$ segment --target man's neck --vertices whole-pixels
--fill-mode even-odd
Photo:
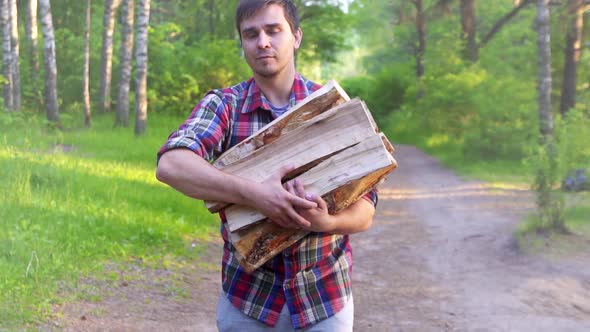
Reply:
[[[283,72],[271,77],[264,77],[255,74],[254,78],[257,84],[264,95],[273,105],[281,107],[286,105],[289,103],[289,99],[295,77],[295,69],[294,69]]]

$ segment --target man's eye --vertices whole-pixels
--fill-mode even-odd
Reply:
[[[253,39],[257,37],[257,34],[255,33],[245,33],[243,37],[247,39]]]

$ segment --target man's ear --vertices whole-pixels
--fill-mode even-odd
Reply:
[[[298,28],[294,33],[295,41],[294,45],[294,49],[297,50],[300,46],[302,41],[303,33],[301,29],[302,28]]]

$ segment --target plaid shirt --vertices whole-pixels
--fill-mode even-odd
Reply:
[[[270,260],[251,274],[246,273],[239,264],[234,253],[235,249],[229,240],[222,212],[221,232],[224,242],[222,265],[222,286],[226,295],[233,305],[249,316],[270,326],[274,326],[285,303],[287,303],[293,325],[296,329],[308,327],[335,314],[342,309],[350,297],[351,291],[352,252],[347,235],[334,235],[323,233],[311,233],[301,240]],[[171,134],[166,143],[159,151],[158,158],[166,151],[177,148],[187,148],[207,160],[212,161],[225,151],[248,137],[280,115],[271,105],[261,92],[253,78],[232,87],[220,90],[214,90],[207,94],[193,110],[190,116],[179,129]],[[289,101],[291,107],[321,87],[296,74]],[[364,196],[376,205],[377,198],[375,190]]]

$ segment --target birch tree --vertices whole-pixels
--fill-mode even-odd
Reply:
[[[553,120],[551,96],[552,86],[551,65],[550,31],[549,0],[537,0],[537,12],[536,25],[537,29],[538,67],[538,101],[540,125],[540,132],[545,141],[552,134],[554,125]]]
[[[45,83],[45,95],[44,102],[48,121],[56,122],[60,122],[57,95],[57,70],[55,54],[55,42],[50,0],[39,0],[39,4],[44,42]]]
[[[15,111],[20,111],[21,107],[21,93],[20,72],[19,65],[20,61],[19,48],[18,21],[18,12],[16,0],[9,0],[10,4],[9,9],[11,37],[11,60],[12,90],[13,95],[12,100],[12,109]]]
[[[541,138],[541,145],[539,152],[534,186],[540,222],[540,229],[553,231],[566,232],[567,230],[563,213],[564,205],[563,195],[553,189],[559,181],[557,149],[553,136],[553,119],[551,98],[552,82],[551,72],[550,21],[549,0],[537,0],[537,16],[536,20],[538,56],[538,102]]]
[[[114,29],[115,25],[116,12],[121,0],[106,0],[105,3],[103,21],[103,34],[101,58],[101,72],[99,96],[100,112],[109,112],[111,107],[111,88],[110,90],[112,75],[113,40]]]
[[[139,0],[138,4],[137,31],[137,43],[135,55],[137,68],[136,73],[136,93],[135,97],[136,101],[135,111],[136,115],[135,124],[135,134],[138,135],[145,133],[147,120],[147,84],[148,62],[148,29],[150,9],[150,0]]]
[[[87,0],[86,13],[85,41],[84,57],[83,74],[83,101],[84,105],[85,125],[87,127],[91,127],[91,109],[90,105],[89,82],[90,53],[90,38],[91,16],[91,0]]]
[[[37,16],[38,0],[29,0],[27,10],[28,8],[25,29],[26,34],[29,44],[29,58],[31,69],[31,82],[34,96],[38,95],[37,83],[38,81],[39,64],[38,57],[38,35]]]
[[[132,66],[133,46],[134,5],[134,0],[124,0],[123,7],[123,19],[122,17],[123,27],[120,54],[120,77],[118,89],[118,94],[116,120],[115,125],[118,126],[129,127],[129,92]]]
[[[11,31],[10,26],[11,22],[9,18],[9,0],[0,0],[0,11],[0,23],[2,30],[2,41],[3,59],[2,72],[4,80],[3,92],[3,96],[6,110],[10,112],[13,108],[13,98],[12,63],[11,38]]]

